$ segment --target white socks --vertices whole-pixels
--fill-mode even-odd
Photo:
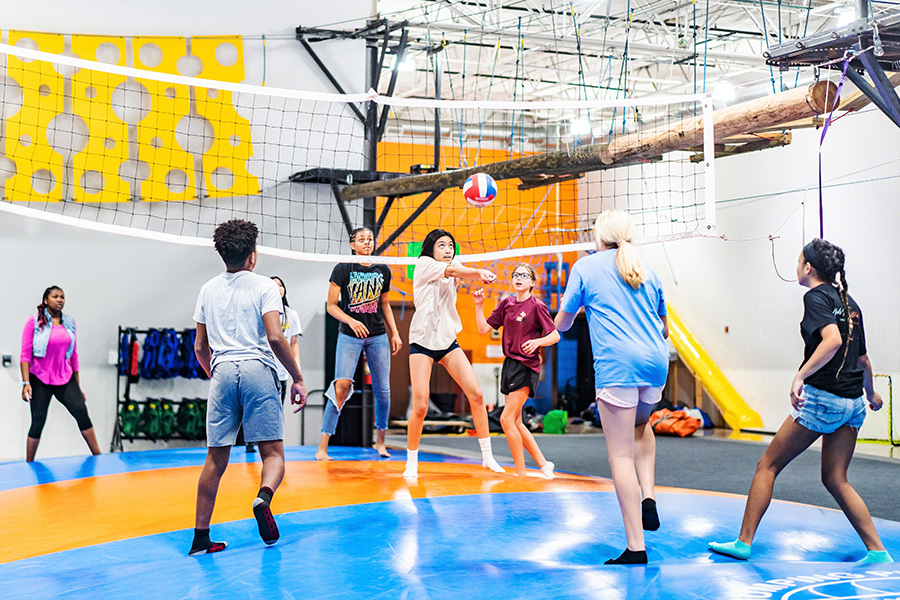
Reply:
[[[492,455],[491,444],[491,439],[489,438],[479,438],[479,443],[482,454],[482,466],[498,473],[505,473],[504,469],[497,462]],[[413,478],[418,477],[418,450],[411,450],[407,449],[407,456],[406,467],[402,477]],[[546,463],[545,468],[549,467],[550,478],[552,478],[552,473],[553,467],[552,463]],[[546,477],[548,475],[542,470]]]
[[[482,461],[482,466],[498,473],[505,473],[504,469],[497,463],[492,454],[490,437],[485,438],[479,438],[479,444],[481,449],[483,462]]]
[[[555,477],[554,472],[555,466],[553,462],[547,461],[543,467],[542,466],[540,470],[543,476],[547,479],[554,479]]]
[[[407,449],[407,461],[405,470],[402,477],[414,478],[417,477],[418,461],[418,450],[411,450]]]

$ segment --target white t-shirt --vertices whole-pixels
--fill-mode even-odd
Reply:
[[[210,280],[201,288],[194,313],[194,320],[206,326],[212,357],[212,367],[221,361],[232,362],[257,359],[277,370],[277,361],[269,345],[262,317],[266,313],[274,311],[282,314],[283,306],[279,291],[274,281],[266,277],[245,270],[234,273],[224,272]]]
[[[298,313],[290,307],[285,307],[285,314],[282,319],[282,327],[286,338],[289,344],[294,336],[298,335],[302,335],[300,320]],[[285,367],[276,359],[277,374],[280,381],[285,381],[291,379],[290,375]]]
[[[410,323],[409,342],[418,344],[430,350],[438,351],[447,349],[456,339],[457,334],[462,330],[462,324],[456,308],[457,292],[457,281],[455,277],[444,277],[448,263],[425,256],[420,256],[416,262],[413,279],[413,289],[415,312]],[[455,258],[450,264],[457,266],[461,265]]]

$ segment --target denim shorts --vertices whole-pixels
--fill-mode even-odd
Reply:
[[[806,401],[799,411],[792,408],[791,415],[797,423],[812,431],[823,434],[831,434],[845,424],[857,430],[862,426],[866,415],[866,404],[863,396],[856,398],[844,398],[805,384],[801,392]]]
[[[222,447],[234,445],[239,428],[243,422],[245,441],[250,442],[277,441],[283,439],[283,409],[280,399],[280,386],[275,370],[259,360],[220,361],[214,367],[210,383],[207,419],[207,438],[209,447]]]

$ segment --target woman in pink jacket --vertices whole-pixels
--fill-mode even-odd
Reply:
[[[51,398],[56,397],[75,419],[81,432],[93,455],[101,454],[79,381],[75,320],[63,312],[65,297],[63,290],[57,286],[51,286],[45,290],[41,304],[37,306],[37,313],[28,319],[23,331],[20,364],[22,379],[22,399],[30,404],[32,421],[27,440],[26,451],[26,462],[33,462],[47,415]]]

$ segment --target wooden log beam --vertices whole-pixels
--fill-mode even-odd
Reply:
[[[836,87],[832,82],[820,81],[806,89],[798,88],[717,110],[713,114],[713,124],[715,140],[720,141],[739,134],[748,134],[760,129],[830,111],[836,104]],[[703,143],[703,115],[675,123],[671,127],[662,126],[651,130],[617,137],[604,149],[602,157],[604,164],[613,164],[655,154],[662,154]]]
[[[668,152],[703,144],[703,117],[701,115],[649,130],[617,137],[610,144],[581,146],[569,151],[550,152],[458,170],[357,184],[342,188],[341,197],[346,201],[378,196],[400,196],[455,187],[461,187],[469,176],[481,172],[489,174],[497,181],[538,174],[553,175],[566,175],[637,163]],[[779,124],[798,120],[827,112],[835,105],[836,87],[832,82],[820,81],[806,88],[797,88],[715,111],[713,115],[715,140],[720,141],[738,134],[747,134]]]

